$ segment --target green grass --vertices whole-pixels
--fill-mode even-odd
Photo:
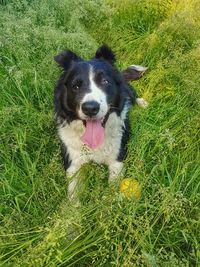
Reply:
[[[200,99],[200,5],[198,0],[184,1],[138,0],[114,1],[36,0],[2,0],[0,8],[0,25],[1,29],[0,48],[0,137],[0,172],[1,224],[0,228],[1,266],[8,266],[170,266],[198,266],[200,258],[199,246],[200,242]],[[143,187],[141,201],[128,201],[121,196],[117,184],[115,190],[109,188],[107,184],[108,170],[95,164],[88,164],[81,169],[80,176],[85,181],[80,196],[82,204],[80,208],[71,207],[66,194],[67,182],[61,163],[58,140],[53,120],[53,90],[60,71],[53,60],[53,56],[65,48],[72,49],[86,59],[93,56],[98,46],[104,42],[113,48],[117,55],[118,66],[121,70],[131,64],[142,64],[150,68],[143,79],[134,83],[136,90],[150,102],[149,108],[145,110],[135,107],[130,112],[132,133],[128,148],[128,155],[125,161],[125,176],[136,178]]]

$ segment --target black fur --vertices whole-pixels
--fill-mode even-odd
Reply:
[[[113,65],[115,61],[116,61],[115,56],[111,49],[106,45],[101,46],[96,52],[95,57],[97,59],[101,59],[106,60],[111,64]]]
[[[64,51],[60,54],[54,57],[54,60],[62,67],[67,70],[69,67],[72,61],[81,61],[82,59],[76,55],[76,54],[69,50],[65,50],[67,51]]]
[[[63,161],[63,163],[65,171],[68,169],[71,164],[71,160],[70,159],[69,154],[65,145],[63,145],[65,144],[61,142],[61,153]]]
[[[130,128],[129,123],[128,116],[127,116],[124,122],[123,133],[122,137],[121,142],[119,153],[117,159],[119,161],[123,161],[127,153],[127,146],[130,135]]]

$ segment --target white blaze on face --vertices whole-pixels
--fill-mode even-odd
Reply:
[[[89,75],[89,86],[90,92],[86,94],[85,95],[82,100],[81,103],[79,111],[78,111],[80,118],[85,119],[86,117],[86,115],[82,112],[81,105],[86,102],[90,101],[94,101],[98,103],[99,103],[100,107],[99,111],[95,117],[95,119],[101,119],[107,114],[108,110],[108,106],[107,102],[106,95],[101,89],[101,88],[97,86],[94,80],[94,72],[92,66],[90,66]]]

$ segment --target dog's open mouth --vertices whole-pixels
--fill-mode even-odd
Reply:
[[[105,130],[103,126],[104,120],[100,119],[101,120],[86,120],[84,124],[85,124],[85,131],[81,138],[82,142],[92,149],[99,148],[97,147],[101,146],[104,141]]]
[[[83,123],[85,127],[85,131],[83,135],[81,137],[81,141],[85,144],[92,149],[95,149],[102,145],[104,141],[105,133],[105,125],[107,121],[110,114],[110,110],[109,110],[106,115],[102,118],[101,119],[97,119],[93,118],[94,119],[83,120]]]

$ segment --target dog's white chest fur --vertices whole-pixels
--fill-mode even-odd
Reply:
[[[85,126],[81,120],[76,120],[68,124],[63,127],[59,128],[58,132],[60,137],[62,141],[66,146],[69,154],[70,159],[73,161],[73,164],[80,165],[75,167],[80,167],[84,163],[88,161],[92,160],[98,163],[104,163],[109,165],[113,163],[117,159],[120,149],[124,123],[122,118],[116,115],[116,113],[111,113],[106,123],[105,128],[105,136],[104,141],[102,145],[96,149],[91,149],[82,143],[81,138],[85,130]]]

